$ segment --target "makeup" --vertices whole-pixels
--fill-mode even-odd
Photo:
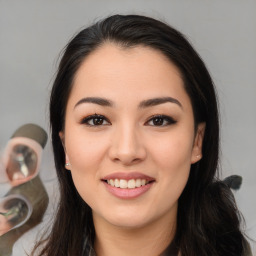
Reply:
[[[146,175],[140,173],[134,172],[130,172],[128,173],[115,173],[105,176],[102,180],[108,192],[109,192],[113,195],[121,199],[133,199],[142,195],[148,191],[153,185],[155,181],[155,179]]]

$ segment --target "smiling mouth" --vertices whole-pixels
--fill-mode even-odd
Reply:
[[[149,184],[150,183],[154,182],[154,180],[138,179],[131,179],[127,180],[123,179],[109,179],[105,180],[102,180],[111,186],[114,187],[124,189],[133,189],[145,186]]]

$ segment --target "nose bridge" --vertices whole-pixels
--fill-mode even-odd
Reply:
[[[136,147],[137,142],[138,144],[137,137],[138,137],[136,133],[138,132],[134,126],[136,125],[128,124],[123,124],[121,128],[120,129],[120,135],[118,143],[120,148],[120,151],[129,152],[129,151],[131,152],[135,151]]]
[[[139,129],[136,124],[131,122],[127,123],[128,122],[122,122],[121,124],[116,127],[111,149],[112,153],[112,158],[116,160],[118,160],[124,163],[125,164],[129,164],[135,161],[137,161],[142,160],[145,156],[145,148],[144,150],[142,139],[140,135]]]

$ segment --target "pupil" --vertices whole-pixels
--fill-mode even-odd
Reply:
[[[158,126],[163,124],[163,119],[161,118],[155,118],[153,121],[154,125],[158,125]]]
[[[101,118],[94,118],[94,125],[101,125],[103,123],[103,119]]]

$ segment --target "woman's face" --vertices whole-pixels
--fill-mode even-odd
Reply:
[[[201,123],[195,132],[192,107],[190,100],[184,88],[179,70],[161,53],[151,48],[139,46],[127,49],[120,48],[114,44],[107,43],[87,57],[77,72],[66,110],[65,129],[60,135],[64,143],[66,154],[66,161],[70,163],[69,169],[78,192],[84,200],[92,209],[94,219],[102,221],[116,226],[127,227],[141,227],[163,218],[176,220],[178,200],[186,184],[190,171],[190,165],[201,159],[201,146],[204,128]]]

